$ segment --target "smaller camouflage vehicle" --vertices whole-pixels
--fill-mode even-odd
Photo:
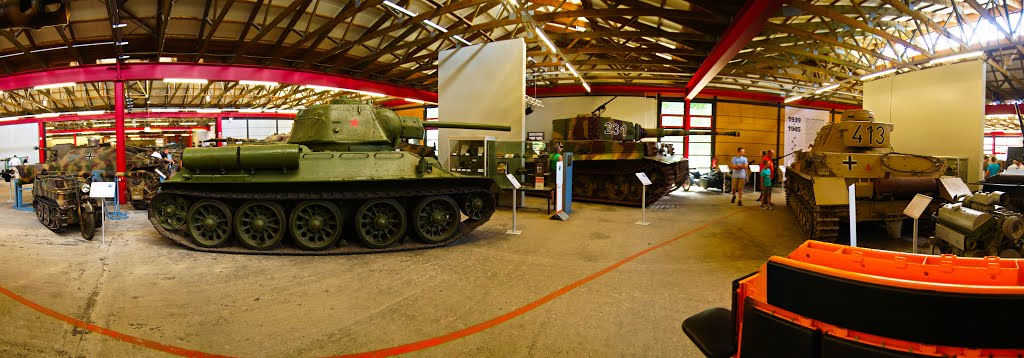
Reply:
[[[73,174],[78,177],[87,179],[86,183],[90,183],[94,171],[101,171],[103,181],[113,181],[116,173],[116,149],[108,144],[90,147],[86,146],[71,149],[60,157],[42,164],[23,165],[16,167],[20,184],[32,184],[38,175],[45,173],[62,173]],[[131,202],[133,207],[140,210],[146,209],[150,201],[159,189],[159,176],[167,174],[161,172],[162,161],[148,155],[150,151],[139,148],[128,147],[127,152],[127,184]]]
[[[97,228],[102,225],[100,203],[89,197],[90,186],[85,179],[70,173],[50,173],[36,175],[32,190],[33,198],[33,208],[39,221],[50,230],[59,233],[65,230],[70,225],[79,224],[82,236],[87,240],[92,240]]]

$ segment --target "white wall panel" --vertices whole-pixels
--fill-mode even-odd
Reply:
[[[493,42],[443,51],[439,53],[438,83],[439,87],[439,120],[444,121],[472,122],[507,125],[512,127],[512,132],[502,132],[448,129],[439,129],[438,155],[445,163],[449,155],[449,136],[474,136],[491,135],[499,140],[520,141],[525,139],[524,99],[525,93],[525,42],[520,38],[508,40]]]
[[[916,71],[867,82],[864,86],[864,108],[874,111],[877,120],[894,124],[891,137],[893,149],[899,152],[930,155],[965,157],[969,158],[969,182],[980,180],[982,149],[984,130],[985,92],[985,63],[977,60]]]
[[[37,124],[20,124],[0,127],[0,157],[9,157],[15,155],[22,157],[28,155],[30,163],[39,163],[39,158],[38,150],[32,149],[38,145],[38,140],[39,136]]]
[[[246,138],[246,129],[247,121],[238,119],[230,120],[222,120],[222,136],[225,138],[235,138],[237,139]]]

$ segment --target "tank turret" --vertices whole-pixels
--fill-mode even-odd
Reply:
[[[553,121],[553,140],[598,140],[621,141],[639,141],[644,138],[657,138],[667,136],[710,135],[739,136],[739,132],[721,132],[706,130],[660,129],[643,128],[640,124],[604,117],[600,117],[587,114],[583,114],[573,118],[559,119]]]
[[[497,186],[493,179],[482,177],[465,177],[449,172],[424,148],[411,149],[405,140],[423,138],[426,129],[419,119],[399,116],[393,111],[354,101],[343,100],[324,105],[312,106],[298,113],[290,134],[265,143],[185,149],[181,171],[163,183],[149,211],[150,221],[162,235],[192,249],[220,252],[266,252],[278,254],[341,254],[388,251],[434,247],[449,244],[488,221],[493,212]],[[469,123],[429,122],[430,127],[511,131],[511,127]]]
[[[325,106],[314,106],[301,111],[297,114],[288,143],[304,145],[315,151],[334,150],[342,151],[357,150],[382,150],[388,147],[396,147],[406,139],[423,139],[426,130],[421,120],[413,117],[402,117],[390,110],[383,108],[375,108],[370,104],[349,100],[339,100]],[[431,122],[429,126],[435,128],[455,128],[502,131],[512,131],[510,126],[449,122]]]

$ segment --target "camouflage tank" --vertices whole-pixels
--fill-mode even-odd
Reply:
[[[89,198],[90,186],[85,179],[73,173],[46,173],[37,175],[32,188],[33,202],[33,208],[40,223],[55,232],[60,233],[70,225],[79,224],[82,236],[87,240],[92,240],[97,227],[102,226],[100,201]]]
[[[150,221],[162,235],[192,249],[217,252],[287,254],[341,254],[403,250],[442,246],[453,242],[490,219],[498,187],[492,178],[464,177],[445,171],[435,157],[424,155],[422,150],[399,150],[400,144],[410,139],[422,139],[425,131],[420,119],[399,116],[392,111],[353,101],[336,101],[328,105],[312,106],[298,113],[286,144],[248,144],[209,148],[189,148],[184,151],[182,170],[163,183],[149,210]],[[510,127],[462,123],[430,122],[431,127],[510,131]]]
[[[925,194],[937,198],[940,183],[938,179],[946,170],[946,163],[942,158],[893,152],[890,143],[891,123],[876,122],[872,112],[865,110],[848,110],[843,113],[841,122],[824,125],[817,134],[810,151],[796,151],[794,161],[785,174],[786,200],[802,230],[810,240],[836,241],[842,222],[849,222],[849,204],[848,185],[855,185],[857,222],[874,221],[885,221],[890,237],[898,238],[901,234],[904,210],[916,193]],[[928,215],[936,209],[938,204],[936,199],[928,210]]]
[[[658,138],[666,136],[709,135],[739,136],[739,132],[722,132],[703,130],[646,129],[635,123],[587,114],[567,119],[553,120],[553,140],[561,145],[564,152],[573,152],[573,200],[632,206],[640,206],[642,201],[641,185],[633,173],[644,172],[654,184],[647,188],[647,204],[653,203],[663,196],[680,187],[690,178],[688,160],[681,155],[677,155],[670,144],[640,141],[644,138]]]
[[[98,146],[74,148],[52,161],[48,159],[47,163],[24,165],[17,167],[19,182],[23,184],[30,184],[34,182],[37,175],[44,173],[70,173],[83,178],[90,179],[95,171],[102,171],[104,181],[113,181],[116,173],[116,148],[107,144]],[[148,151],[138,148],[130,147],[126,149],[127,179],[127,185],[133,207],[140,210],[145,209],[159,188],[159,180],[161,173],[161,161],[150,156]]]

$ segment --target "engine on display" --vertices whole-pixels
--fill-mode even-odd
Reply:
[[[961,197],[958,202],[942,205],[934,215],[936,222],[935,234],[931,239],[931,244],[942,253],[973,257],[996,256],[1007,258],[1021,258],[1024,247],[1024,219],[1020,213],[1008,210],[1004,207],[1008,196],[1001,192],[979,192]]]
[[[716,136],[739,136],[738,132],[720,132],[709,130],[646,129],[638,124],[590,114],[584,114],[571,118],[553,120],[553,140],[562,145],[563,152],[572,152],[574,156],[573,188],[573,200],[632,206],[640,206],[642,201],[641,185],[635,178],[634,173],[644,172],[653,184],[647,188],[647,204],[653,203],[666,194],[687,184],[690,177],[688,161],[669,144],[661,144],[651,141],[641,141],[645,138],[661,138],[667,136],[689,136],[693,135]]]
[[[916,194],[930,194],[934,199],[943,183],[937,179],[944,174],[947,164],[942,158],[894,152],[891,147],[890,136],[894,125],[875,121],[873,112],[865,110],[846,110],[842,116],[842,121],[825,125],[818,133],[809,151],[796,151],[794,162],[785,173],[786,200],[805,236],[812,240],[834,241],[838,238],[840,223],[849,220],[849,202],[848,187],[854,184],[857,209],[857,221],[881,221],[886,223],[890,236],[898,238],[902,229],[903,210]],[[933,213],[937,204],[933,204],[928,213]]]
[[[420,119],[398,116],[394,111],[351,100],[337,100],[330,104],[311,106],[298,113],[290,135],[279,140],[204,148],[189,148],[184,151],[182,169],[163,183],[149,210],[149,220],[162,235],[193,249],[220,252],[291,254],[340,254],[402,250],[442,246],[453,242],[489,220],[494,209],[497,186],[492,178],[465,177],[446,171],[424,147],[406,145],[407,139],[422,139],[426,131]],[[511,127],[467,123],[431,122],[430,127],[509,131]]]

